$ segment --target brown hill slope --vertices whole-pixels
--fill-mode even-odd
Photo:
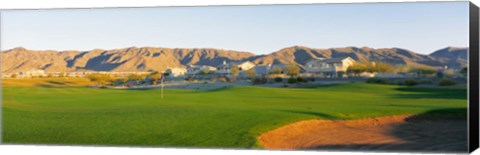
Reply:
[[[85,52],[73,51],[66,51],[62,52],[54,51],[44,51],[28,50],[24,48],[16,48],[2,52],[2,73],[11,73],[36,69],[42,69],[48,72],[81,71],[160,71],[164,70],[168,67],[185,67],[185,65],[218,65],[224,61],[238,61],[255,55],[247,52],[242,52],[218,49],[191,49],[183,48],[181,49],[145,47],[140,48],[134,47],[108,50],[97,49]]]
[[[468,65],[468,48],[450,47],[446,47],[448,48],[441,49],[436,51],[429,55],[437,58],[437,61],[451,68],[459,68],[464,67]]]
[[[30,50],[21,47],[1,52],[2,56],[1,63],[2,73],[12,73],[40,69],[50,72],[85,71],[116,71],[120,72],[125,71],[133,72],[140,71],[162,71],[169,67],[184,67],[188,65],[205,65],[216,66],[225,61],[229,62],[234,61],[244,61],[248,60],[260,65],[273,64],[288,64],[293,62],[302,65],[312,58],[322,58],[351,57],[356,60],[361,61],[377,61],[386,62],[395,65],[416,64],[420,64],[432,66],[443,66],[447,65],[451,68],[460,68],[469,64],[465,56],[469,48],[448,48],[437,51],[429,55],[419,54],[408,50],[397,48],[385,48],[377,49],[365,47],[360,48],[352,47],[322,49],[310,48],[301,46],[294,46],[285,48],[267,55],[260,55],[256,56],[252,53],[229,50],[206,48],[169,48],[147,47],[133,47],[109,50],[97,49],[82,52],[78,51],[56,51],[48,50],[44,51]]]
[[[320,49],[311,48],[300,46],[294,46],[292,47],[285,48],[271,54],[250,58],[250,60],[257,64],[286,64],[294,62],[302,65],[312,58],[323,58],[350,57],[358,61],[377,61],[389,63],[393,65],[404,65],[419,64],[431,66],[444,66],[446,65],[452,68],[459,68],[467,64],[469,62],[462,61],[461,57],[457,58],[451,58],[449,59],[437,57],[436,56],[419,54],[411,51],[399,48],[383,48],[377,49],[366,47],[359,48],[355,47]],[[460,53],[467,53],[466,49],[465,51],[460,51]]]

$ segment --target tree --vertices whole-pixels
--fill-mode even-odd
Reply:
[[[254,79],[256,76],[255,68],[250,68],[252,69],[247,70],[246,73],[250,79]]]
[[[162,75],[162,73],[157,72],[153,72],[155,73],[150,73],[152,74],[148,75],[148,77],[152,83],[152,84],[156,85],[154,84],[157,84],[157,80],[158,81],[161,79]]]
[[[376,62],[373,66],[373,68],[371,70],[375,72],[384,73],[390,73],[394,71],[394,70],[393,66],[387,63],[380,62]]]
[[[274,74],[281,74],[282,72],[282,68],[278,66],[276,66],[272,69],[271,73]]]
[[[53,76],[53,74],[49,73],[47,76],[47,78],[52,78]]]
[[[238,75],[240,71],[239,70],[238,66],[234,65],[231,66],[231,71],[230,72],[232,76],[232,80],[235,80],[237,75]]]
[[[411,70],[411,66],[407,65],[400,65],[402,66],[398,66],[394,67],[394,72],[401,73],[406,73],[410,71]]]
[[[17,74],[13,74],[12,73],[11,78],[17,78]]]
[[[443,74],[447,77],[452,77],[456,76],[457,73],[453,70],[451,69],[446,69],[448,70],[444,70]]]
[[[413,66],[410,71],[411,72],[416,74],[417,76],[418,77],[428,75],[432,75],[436,73],[437,72],[434,68],[426,66]]]
[[[347,73],[352,74],[356,75],[354,76],[358,76],[362,73],[369,71],[368,67],[368,63],[364,62],[356,62],[354,63],[347,68]]]
[[[295,76],[297,76],[299,74],[299,70],[298,66],[294,63],[290,63],[292,64],[287,65],[285,69],[288,75],[292,77]]]
[[[209,74],[210,72],[210,70],[204,70],[201,72],[205,75]]]

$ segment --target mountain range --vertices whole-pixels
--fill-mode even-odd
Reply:
[[[208,48],[172,48],[150,47],[133,47],[109,50],[97,49],[86,51],[77,51],[31,50],[19,47],[7,50],[1,52],[1,65],[2,73],[13,73],[40,69],[49,72],[93,71],[139,72],[150,71],[162,71],[170,67],[185,67],[189,65],[203,65],[216,66],[221,64],[225,61],[230,62],[250,61],[258,65],[298,63],[296,64],[303,65],[310,59],[319,57],[324,58],[350,57],[358,61],[379,61],[389,63],[393,65],[424,65],[436,67],[448,66],[449,68],[458,69],[468,65],[468,57],[467,59],[468,48],[449,47],[438,50],[428,55],[421,54],[401,48],[381,48],[377,49],[366,47],[359,48],[353,47],[320,49],[301,46],[291,46],[266,55],[256,55],[250,52]]]

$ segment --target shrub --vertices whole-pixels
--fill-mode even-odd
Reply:
[[[283,87],[288,87],[288,85],[286,84],[284,84]]]
[[[314,82],[315,80],[315,78],[308,78],[308,80]]]
[[[443,78],[444,76],[443,72],[437,72],[437,74],[436,74],[438,78]]]
[[[87,75],[87,78],[91,81],[95,82],[100,85],[108,84],[114,81],[114,80],[110,75],[106,74],[94,73],[95,74],[91,74]]]
[[[440,80],[439,83],[440,86],[449,86],[456,85],[456,82],[450,79],[445,79],[447,78]]]
[[[266,78],[254,78],[253,80],[253,84],[266,84],[268,81],[268,79]]]
[[[388,80],[387,79],[379,78],[368,78],[366,82],[367,83],[383,84],[387,84],[388,82]]]
[[[276,82],[282,82],[283,80],[283,78],[279,77],[275,77],[274,80]]]
[[[404,82],[404,84],[408,86],[412,86],[417,85],[417,82],[415,80],[411,79],[405,79]]]
[[[293,84],[293,83],[297,83],[298,82],[297,78],[294,78],[292,77],[288,79],[288,83]]]
[[[368,78],[366,81],[366,83],[375,83],[377,78]]]
[[[302,77],[297,77],[297,81],[300,82],[307,82],[309,81],[304,78]]]

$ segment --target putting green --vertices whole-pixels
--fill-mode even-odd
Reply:
[[[261,133],[292,122],[308,119],[351,119],[378,116],[405,114],[417,114],[439,109],[467,108],[467,92],[465,88],[429,88],[366,84],[348,84],[321,86],[313,88],[270,88],[251,86],[241,86],[208,91],[182,90],[165,89],[165,99],[160,100],[160,90],[131,90],[103,89],[80,87],[16,87],[8,86],[3,88],[2,122],[3,126],[3,143],[56,144],[107,145],[151,146],[245,148],[259,147],[255,139]]]

